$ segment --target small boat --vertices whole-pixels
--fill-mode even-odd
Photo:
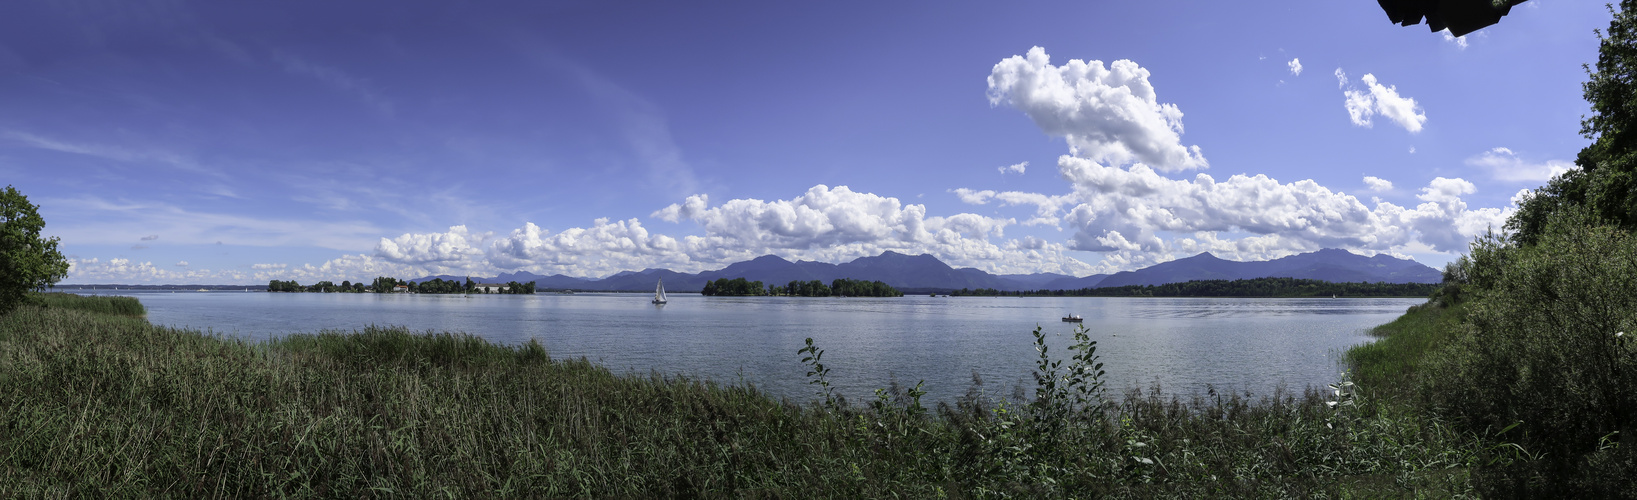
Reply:
[[[1078,323],[1083,322],[1083,317],[1078,315],[1073,314],[1063,317],[1062,320],[1063,322],[1067,322]]]
[[[663,282],[661,278],[656,287],[656,291],[652,303],[656,305],[663,305],[667,303],[666,296],[663,287]]]

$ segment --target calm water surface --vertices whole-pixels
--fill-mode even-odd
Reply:
[[[154,324],[207,330],[224,336],[257,339],[324,330],[353,330],[369,325],[401,325],[417,331],[462,331],[505,345],[537,339],[556,357],[588,358],[619,372],[678,374],[730,383],[749,383],[774,394],[807,401],[814,394],[796,352],[810,336],[824,351],[833,381],[852,401],[861,402],[894,379],[907,386],[925,379],[930,398],[948,401],[967,391],[977,373],[989,394],[1010,394],[1019,382],[1028,387],[1035,357],[1030,333],[1038,324],[1049,333],[1054,354],[1064,353],[1073,325],[1059,320],[1069,312],[1083,316],[1101,355],[1111,390],[1160,384],[1167,392],[1203,392],[1208,387],[1265,394],[1282,385],[1294,389],[1333,382],[1341,371],[1335,359],[1347,347],[1368,341],[1367,329],[1391,320],[1422,299],[1289,299],[904,297],[900,298],[726,298],[676,294],[667,306],[652,306],[643,294],[509,295],[473,296],[368,294],[290,294],[223,292],[123,293],[141,298]]]

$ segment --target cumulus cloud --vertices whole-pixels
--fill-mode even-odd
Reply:
[[[1016,173],[1020,175],[1024,174],[1029,163],[1028,160],[1020,163],[1001,167],[997,167],[997,169],[1001,174],[1012,173]]]
[[[1139,162],[1164,171],[1208,168],[1208,163],[1197,146],[1184,146],[1181,142],[1183,114],[1175,104],[1159,103],[1155,89],[1149,81],[1149,71],[1128,60],[1117,60],[1106,67],[1102,61],[1071,60],[1061,66],[1050,65],[1050,57],[1042,47],[1034,47],[1024,56],[1012,56],[997,63],[988,78],[988,95],[991,105],[1007,105],[1022,111],[1048,135],[1065,137],[1073,155],[1107,164],[1122,165]]]
[[[170,284],[189,284],[217,280],[219,274],[206,270],[175,270],[158,267],[151,262],[137,262],[123,258],[116,258],[103,261],[97,258],[82,259],[78,258],[68,258],[69,269],[67,282],[88,283],[109,283],[128,284],[133,283]]]
[[[1387,180],[1372,176],[1366,176],[1362,179],[1366,185],[1371,191],[1382,192],[1391,191],[1393,188],[1393,184]]]
[[[487,233],[473,233],[463,225],[449,227],[448,232],[436,233],[404,234],[392,239],[381,238],[375,248],[375,255],[392,262],[423,265],[436,264],[447,266],[460,263],[483,256],[483,251],[474,245],[489,236]]]
[[[893,251],[910,254],[931,253],[954,265],[975,267],[993,272],[1038,272],[1042,270],[1085,275],[1089,266],[1063,254],[1063,245],[1043,247],[992,241],[1004,238],[1004,228],[1017,222],[1013,219],[988,217],[967,213],[938,217],[927,216],[925,205],[901,203],[897,198],[853,191],[845,186],[831,187],[818,185],[789,200],[736,199],[710,208],[700,196],[658,211],[655,216],[685,218],[698,224],[707,234],[675,239],[681,262],[722,264],[766,254],[775,254],[790,258],[836,262]],[[1009,193],[956,192],[957,196],[971,200],[1001,198],[1012,199]]]
[[[1298,58],[1294,58],[1287,63],[1291,73],[1294,75],[1298,76],[1302,73],[1303,67]]]
[[[1169,179],[1140,164],[1127,169],[1105,166],[1070,155],[1059,159],[1059,169],[1072,184],[1080,204],[1068,209],[1063,221],[1076,231],[1069,248],[1106,253],[1100,267],[1111,270],[1155,263],[1201,248],[1214,249],[1230,258],[1263,259],[1332,246],[1370,252],[1393,252],[1419,242],[1441,252],[1462,251],[1471,238],[1491,227],[1500,227],[1511,209],[1469,210],[1461,197],[1476,191],[1471,183],[1461,179],[1436,178],[1420,193],[1423,203],[1411,209],[1380,201],[1369,207],[1355,197],[1323,187],[1312,180],[1283,183],[1263,175],[1236,175],[1220,181],[1202,173],[1189,180]],[[1247,233],[1255,236],[1233,240],[1221,238],[1221,234]]]
[[[1027,220],[1022,224],[1028,226],[1045,225],[1057,227],[1060,222],[1059,216],[1064,206],[1074,203],[1074,195],[1049,196],[1042,194],[1014,191],[998,192],[991,190],[973,190],[965,188],[951,190],[964,204],[983,205],[997,200],[1001,206],[1022,205],[1032,205],[1038,208],[1034,217]]]
[[[1378,114],[1389,119],[1412,133],[1419,133],[1427,119],[1425,113],[1413,98],[1403,97],[1398,94],[1396,86],[1381,85],[1373,74],[1366,74],[1361,79],[1367,89],[1361,90],[1352,87],[1343,71],[1339,67],[1335,73],[1344,92],[1344,105],[1352,122],[1356,125],[1370,128],[1373,124],[1372,117]]]
[[[175,266],[180,267],[188,267],[190,266],[189,262],[185,261],[180,261],[175,264]]]
[[[1497,147],[1465,160],[1467,164],[1487,170],[1496,181],[1543,183],[1576,167],[1572,162],[1561,160],[1549,160],[1539,163],[1527,162],[1510,149],[1503,147]]]
[[[678,240],[670,236],[652,234],[636,219],[613,221],[601,217],[585,228],[571,228],[555,233],[531,223],[495,240],[488,249],[489,261],[501,269],[525,268],[580,276],[602,276],[625,270],[637,270],[652,267],[664,267],[682,271],[689,262]]]

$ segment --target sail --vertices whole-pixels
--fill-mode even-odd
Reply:
[[[661,279],[656,286],[656,290],[653,302],[657,304],[662,304],[667,302],[663,287],[663,282]]]

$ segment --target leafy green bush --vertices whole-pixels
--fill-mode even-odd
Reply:
[[[1452,340],[1432,356],[1424,393],[1430,406],[1468,428],[1512,442],[1540,458],[1506,471],[1496,471],[1489,485],[1504,490],[1522,488],[1555,494],[1604,492],[1583,489],[1592,484],[1632,489],[1637,472],[1624,437],[1632,434],[1637,423],[1637,345],[1628,340],[1637,330],[1637,239],[1629,232],[1603,224],[1586,210],[1570,206],[1551,215],[1534,245],[1517,246],[1491,234],[1472,245],[1468,317]],[[1608,476],[1588,483],[1578,470],[1594,463]],[[1627,458],[1611,460],[1616,453]]]

